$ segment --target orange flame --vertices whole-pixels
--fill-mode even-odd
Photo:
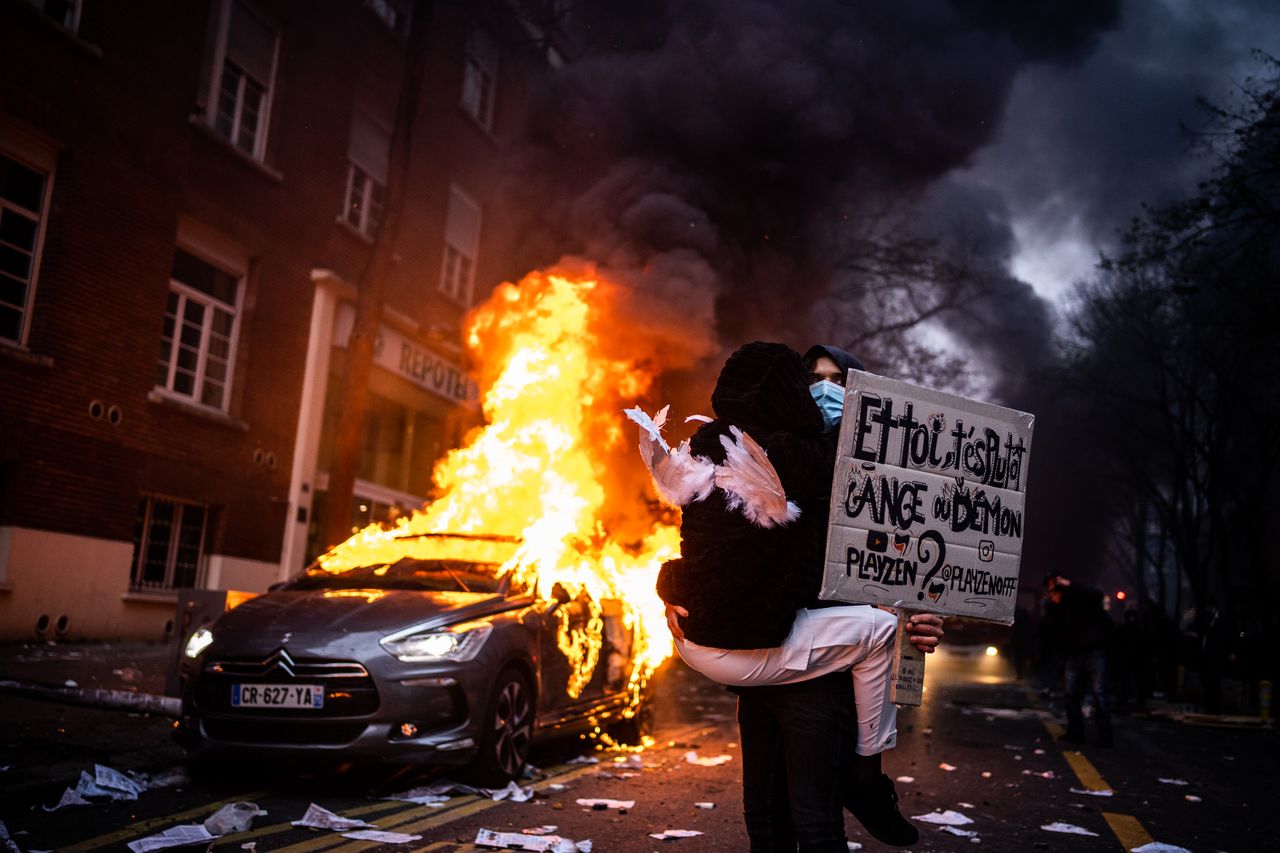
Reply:
[[[649,390],[656,373],[628,358],[605,356],[599,331],[624,319],[610,317],[614,287],[592,271],[532,273],[517,284],[504,283],[469,318],[466,342],[478,366],[485,423],[437,464],[433,476],[439,497],[388,529],[372,524],[319,560],[330,571],[395,559],[423,549],[454,548],[469,551],[439,555],[473,560],[489,543],[464,540],[395,540],[408,534],[465,533],[516,537],[521,541],[513,556],[503,555],[504,569],[535,585],[539,596],[550,599],[557,583],[574,597],[585,590],[594,602],[621,601],[623,625],[633,630],[634,667],[629,686],[633,709],[652,671],[673,652],[662,603],[655,593],[656,574],[663,561],[679,555],[678,528],[648,519],[638,542],[620,543],[605,528],[609,453],[632,448],[633,432],[623,428],[621,409]],[[557,645],[572,667],[568,691],[575,697],[590,680],[599,660],[605,633],[600,605],[593,602],[586,626],[572,630],[562,610]]]

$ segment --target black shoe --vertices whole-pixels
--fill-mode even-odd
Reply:
[[[893,783],[887,775],[882,774],[870,782],[856,782],[851,785],[845,806],[874,838],[885,844],[903,847],[915,844],[920,836],[916,827],[901,815],[897,806],[898,798]]]

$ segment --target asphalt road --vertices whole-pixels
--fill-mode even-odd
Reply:
[[[249,800],[265,810],[250,831],[221,837],[214,850],[328,851],[385,850],[473,851],[479,829],[510,832],[552,824],[564,838],[592,840],[595,851],[635,853],[671,848],[717,853],[747,849],[740,813],[739,757],[732,696],[676,664],[661,673],[655,745],[637,755],[595,750],[591,739],[558,741],[535,749],[535,799],[520,804],[461,794],[439,806],[420,806],[383,797],[440,778],[440,773],[362,768],[310,770],[250,762],[215,771],[192,768],[180,785],[147,790],[139,799],[44,812],[83,771],[98,763],[117,768],[155,771],[184,765],[168,738],[169,720],[0,696],[0,715],[6,722],[0,747],[0,814],[20,850],[125,850],[127,842],[181,824],[198,823],[223,804]],[[1275,731],[1194,727],[1155,717],[1119,717],[1114,749],[1057,743],[1060,720],[1040,695],[1010,678],[1003,658],[983,656],[980,649],[953,647],[929,658],[924,706],[901,712],[899,747],[885,757],[886,769],[898,782],[904,813],[912,817],[951,809],[973,821],[958,828],[977,835],[956,837],[922,821],[919,851],[1118,851],[1157,841],[1197,851],[1250,851],[1278,849],[1274,760],[1277,744]],[[393,831],[423,836],[408,845],[381,845],[291,826],[312,803]],[[634,801],[627,809],[583,809],[579,797]],[[848,837],[866,850],[886,850],[848,818]],[[696,830],[704,835],[662,842],[649,835],[669,829]],[[730,756],[719,766],[698,766],[685,760],[691,749],[701,757]],[[1056,822],[1073,825],[1094,835],[1061,834],[1041,828]],[[600,760],[595,764],[569,763],[583,755]],[[1074,792],[1111,789],[1111,797]]]

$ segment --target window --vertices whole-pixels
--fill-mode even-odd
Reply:
[[[367,236],[373,236],[383,211],[387,178],[390,142],[390,131],[362,109],[357,108],[353,115],[349,145],[349,170],[343,216],[346,222]]]
[[[165,590],[196,586],[204,552],[205,532],[209,513],[207,507],[154,496],[144,496],[139,500],[135,525],[131,580],[131,590]]]
[[[446,224],[443,265],[440,288],[447,295],[465,306],[471,304],[473,284],[481,223],[481,212],[479,206],[457,187],[451,187]]]
[[[38,267],[40,243],[45,223],[51,171],[28,161],[20,161],[0,151],[0,340],[21,345],[25,339]]]
[[[241,278],[180,248],[175,253],[157,366],[156,385],[174,394],[189,398],[204,405],[226,411],[233,365]]]
[[[264,156],[279,33],[238,0],[222,0],[214,6],[218,30],[213,52],[209,95],[206,105],[206,122],[236,147],[261,160]]]
[[[498,59],[497,45],[482,29],[474,28],[468,42],[462,94],[462,107],[486,129],[492,130]]]
[[[29,3],[39,9],[48,17],[71,32],[77,32],[80,18],[81,4],[80,0],[28,0]]]
[[[403,3],[398,0],[365,0],[364,6],[369,9],[393,32],[403,36],[408,30],[409,14]]]

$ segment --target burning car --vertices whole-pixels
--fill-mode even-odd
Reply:
[[[635,739],[648,715],[641,701],[646,673],[637,664],[636,623],[621,600],[595,597],[586,589],[553,584],[549,595],[537,595],[537,579],[518,569],[518,540],[493,536],[407,533],[387,538],[366,559],[314,564],[297,576],[223,614],[215,623],[194,633],[186,644],[182,669],[182,713],[174,735],[180,744],[198,754],[242,753],[381,760],[442,765],[469,765],[478,780],[493,783],[519,777],[535,738],[606,723]]]

